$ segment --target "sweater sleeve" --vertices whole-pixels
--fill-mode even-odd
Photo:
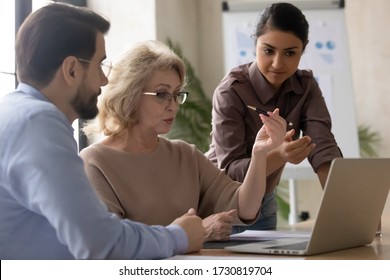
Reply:
[[[202,217],[206,217],[212,214],[235,209],[239,210],[238,207],[238,200],[240,183],[231,179],[224,171],[219,169],[214,165],[201,153],[197,152],[196,154],[199,168],[199,175],[201,187],[201,195],[199,208],[199,212]],[[253,223],[258,217],[252,220],[240,220],[237,216],[234,222],[234,224],[240,225]]]
[[[106,175],[104,170],[107,170],[108,167],[104,160],[104,158],[94,146],[89,146],[81,151],[80,155],[83,160],[84,164],[84,168],[88,178],[93,188],[104,203],[107,207],[110,212],[117,214],[120,218],[125,218],[126,214],[110,182],[110,176]]]

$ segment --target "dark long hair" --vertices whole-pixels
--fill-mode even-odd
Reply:
[[[255,30],[255,34],[253,36],[256,42],[257,38],[265,33],[270,30],[277,30],[285,32],[289,32],[293,34],[301,40],[303,44],[303,48],[304,50],[308,42],[309,25],[302,11],[295,6],[289,3],[275,3],[268,6],[260,15],[257,22]]]

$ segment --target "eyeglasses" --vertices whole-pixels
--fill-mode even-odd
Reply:
[[[110,61],[106,61],[100,62],[89,60],[78,58],[76,59],[83,62],[92,63],[96,63],[100,65],[100,69],[107,78],[108,78],[109,75],[111,71],[112,67],[112,63]]]
[[[188,96],[189,93],[187,92],[180,92],[176,94],[171,94],[167,92],[143,92],[143,94],[148,95],[156,96],[159,103],[167,103],[171,102],[172,98],[176,103],[180,104],[183,104],[186,100]]]

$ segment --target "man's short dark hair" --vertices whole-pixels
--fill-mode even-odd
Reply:
[[[16,38],[16,54],[17,76],[19,81],[24,82],[37,87],[43,87],[49,84],[58,68],[66,57],[73,56],[86,59],[90,59],[94,54],[96,50],[96,37],[98,32],[107,33],[111,25],[108,20],[88,9],[83,7],[78,7],[62,3],[53,3],[39,9],[28,16],[20,28]]]

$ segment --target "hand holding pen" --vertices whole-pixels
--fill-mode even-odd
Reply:
[[[263,110],[253,106],[247,105],[248,108],[253,110],[257,112],[258,113],[268,116],[269,116],[267,112]],[[289,127],[293,126],[293,123],[286,120],[288,126],[291,126]]]
[[[294,164],[298,164],[304,160],[316,146],[314,143],[311,143],[311,138],[307,135],[297,139],[298,140],[293,140],[293,136],[296,130],[292,129],[286,133],[285,142],[277,148],[281,156],[285,161]],[[269,116],[267,112],[256,107],[247,105],[247,107],[261,114]],[[291,127],[294,123],[286,121],[287,125]]]
[[[267,152],[275,148],[283,143],[285,137],[286,131],[286,121],[279,114],[279,109],[277,108],[272,112],[268,112],[268,115],[260,114],[259,116],[263,124],[258,132],[256,136],[255,142],[253,146],[252,153],[252,157],[259,152],[262,153]]]

